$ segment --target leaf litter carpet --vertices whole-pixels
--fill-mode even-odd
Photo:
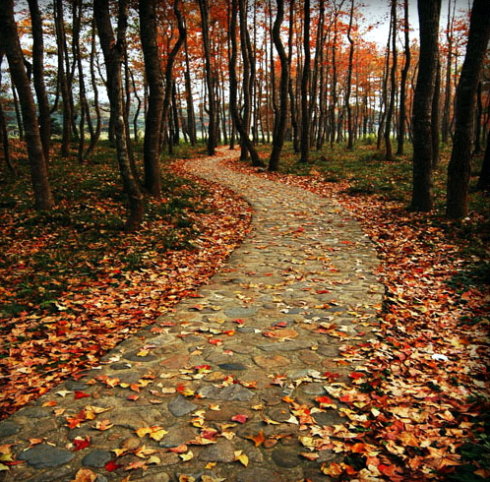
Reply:
[[[359,226],[335,200],[323,198],[301,189],[233,171],[218,163],[236,154],[222,149],[219,156],[187,164],[192,174],[227,186],[245,198],[253,208],[252,232],[219,272],[199,292],[198,297],[186,300],[104,356],[101,366],[65,382],[0,423],[0,451],[3,481],[102,481],[106,480],[179,481],[278,481],[327,480],[338,471],[381,480],[391,461],[381,449],[365,443],[359,424],[380,414],[368,404],[367,395],[349,385],[351,381],[362,383],[367,374],[362,370],[363,357],[350,348],[372,338],[376,329],[375,317],[381,306],[384,289],[373,274],[378,264],[374,248]],[[370,410],[363,414],[357,409],[368,406]],[[344,461],[348,451],[350,464]]]

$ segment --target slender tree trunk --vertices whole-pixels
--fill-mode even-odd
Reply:
[[[197,142],[196,125],[194,109],[192,91],[192,86],[190,72],[190,67],[188,51],[187,36],[184,43],[185,61],[185,69],[184,73],[185,77],[186,99],[187,111],[187,119],[189,138],[191,145],[194,146]]]
[[[409,9],[408,0],[404,0],[404,54],[405,60],[401,75],[399,105],[399,119],[397,143],[397,152],[396,154],[400,156],[404,154],[405,126],[407,116],[406,107],[406,92],[407,80],[410,67],[411,57],[409,33]]]
[[[418,5],[420,32],[420,53],[419,68],[413,106],[413,179],[411,208],[417,211],[430,211],[433,207],[432,182],[433,150],[432,145],[432,132],[431,111],[437,71],[439,20],[441,0],[434,0],[430,2],[423,0],[418,0]]]
[[[447,144],[448,142],[451,122],[450,117],[452,97],[452,58],[453,54],[452,50],[453,42],[453,32],[454,12],[451,13],[452,0],[448,0],[447,23],[446,37],[447,47],[446,70],[444,102],[442,121],[442,143]],[[454,0],[454,9],[457,0]]]
[[[236,69],[237,55],[237,29],[236,14],[239,9],[238,0],[232,0],[231,9],[230,27],[231,47],[231,52],[229,68],[230,80],[230,108],[235,126],[240,136],[242,144],[245,144],[248,151],[251,157],[253,166],[262,165],[256,150],[245,128],[245,123],[238,110],[237,94],[238,86]]]
[[[145,70],[149,93],[148,100],[148,108],[145,120],[144,151],[144,185],[150,194],[156,197],[161,197],[161,192],[160,154],[161,140],[160,135],[163,116],[163,109],[164,95],[163,80],[160,65],[160,57],[157,39],[157,28],[156,7],[158,0],[139,1],[140,32],[142,48],[145,62]]]
[[[307,163],[309,160],[310,136],[310,122],[308,97],[309,91],[310,65],[311,55],[309,41],[310,43],[310,0],[304,0],[304,30],[303,37],[304,61],[301,84],[301,107],[302,111],[301,134],[301,144],[300,142],[301,156],[298,162]]]
[[[484,156],[482,166],[477,185],[478,190],[486,191],[490,191],[490,131],[487,135],[486,147]]]
[[[295,153],[300,153],[299,138],[299,127],[297,118],[296,99],[294,94],[293,81],[292,75],[290,75],[288,89],[290,99],[291,113],[291,120],[293,135],[293,148]],[[291,67],[293,57],[293,47],[294,25],[294,12],[295,0],[290,0],[289,20],[288,39],[288,60]]]
[[[431,112],[431,126],[432,132],[431,136],[432,146],[432,169],[434,169],[438,166],[440,157],[440,115],[439,111],[441,78],[441,68],[439,58],[436,62],[437,66],[435,84]]]
[[[50,110],[44,80],[44,54],[43,31],[42,19],[41,14],[37,0],[28,0],[32,24],[33,46],[33,51],[32,55],[33,61],[33,76],[39,114],[40,133],[43,146],[43,150],[46,162],[49,163],[50,155],[51,122],[50,117]]]
[[[58,62],[58,80],[61,92],[63,107],[63,128],[61,154],[62,157],[68,157],[70,153],[70,147],[72,135],[72,126],[71,122],[72,118],[72,112],[67,78],[67,74],[65,70],[64,52],[65,38],[64,22],[63,5],[62,0],[54,0],[54,13],[56,33],[57,52]]]
[[[24,140],[25,138],[24,127],[22,117],[21,108],[19,104],[19,100],[16,88],[15,87],[13,80],[12,79],[11,86],[12,93],[14,104],[14,108],[16,116],[16,120],[18,128],[19,134],[19,140]]]
[[[482,92],[482,83],[481,80],[478,84],[476,99],[476,104],[477,106],[475,116],[475,125],[474,148],[472,153],[472,157],[473,156],[480,154],[482,150],[481,144],[482,124],[483,111]]]
[[[92,93],[94,97],[93,102],[96,117],[95,128],[90,133],[90,142],[84,157],[87,158],[91,155],[100,137],[101,129],[101,118],[99,102],[99,94],[97,85],[95,67],[96,45],[96,36],[95,29],[96,31],[95,17],[92,21],[91,46],[90,61],[90,74]]]
[[[174,0],[173,8],[177,23],[179,33],[179,37],[168,55],[167,62],[165,69],[165,84],[162,116],[164,124],[164,129],[172,102],[172,87],[174,83],[173,76],[173,66],[176,58],[186,38],[186,30],[180,7],[180,0]],[[171,144],[172,139],[169,139]]]
[[[469,34],[466,53],[456,94],[455,118],[456,118],[452,152],[448,168],[447,197],[446,213],[449,218],[457,219],[465,217],[468,212],[468,189],[471,170],[471,159],[476,93],[485,55],[490,37],[490,3],[486,0],[474,0],[471,16]]]
[[[131,79],[131,83],[134,95],[136,99],[137,106],[133,118],[133,132],[134,142],[137,143],[139,142],[139,134],[138,130],[139,118],[140,110],[141,112],[142,101],[138,93],[135,78],[132,70],[130,68],[129,72]]]
[[[353,59],[354,53],[354,42],[352,38],[352,29],[354,10],[354,0],[351,0],[351,5],[347,35],[350,46],[349,51],[349,60],[347,77],[347,81],[345,101],[345,105],[347,113],[348,135],[348,140],[347,149],[352,150],[354,146],[354,142],[353,141],[354,137],[352,115],[352,111],[350,103],[351,88],[352,82]],[[396,0],[391,0],[394,2]]]
[[[143,220],[144,210],[144,197],[131,168],[127,143],[126,126],[124,119],[125,113],[123,101],[122,77],[121,68],[124,59],[125,41],[127,26],[128,0],[119,0],[117,37],[114,36],[109,8],[109,0],[94,0],[94,15],[96,19],[98,32],[107,70],[107,91],[111,108],[111,114],[115,124],[117,158],[123,184],[129,203],[129,213],[126,225],[126,231],[138,230]]]
[[[392,54],[392,65],[390,75],[390,99],[387,108],[385,128],[384,136],[385,142],[385,159],[388,161],[393,161],[393,156],[391,140],[391,127],[395,104],[396,86],[397,56],[396,40],[397,24],[397,0],[391,0],[391,16],[390,14],[392,25],[391,32],[392,48],[391,46]]]
[[[9,145],[9,140],[7,126],[4,113],[2,100],[0,99],[0,146],[3,157],[7,167],[14,176],[17,176],[17,171],[11,159]],[[2,76],[1,67],[4,55],[3,49],[0,45],[0,92],[1,90]]]
[[[289,66],[288,58],[281,39],[280,32],[284,14],[284,0],[277,0],[277,13],[272,32],[273,40],[281,62],[281,71],[279,97],[280,106],[274,122],[274,128],[273,145],[268,167],[269,171],[275,171],[278,169],[280,156],[284,142],[284,137],[287,119],[288,103]]]
[[[263,164],[260,160],[256,150],[250,137],[250,131],[252,108],[252,101],[253,85],[255,81],[255,61],[253,57],[253,53],[248,28],[246,2],[245,0],[238,0],[240,29],[241,49],[243,64],[243,116],[242,121],[245,137],[241,137],[244,147],[250,156],[253,166],[262,166]]]
[[[13,0],[4,0],[0,13],[0,50],[5,51],[8,61],[12,80],[19,94],[19,98],[25,130],[26,141],[36,208],[40,210],[49,210],[55,205],[48,179],[48,171],[39,129],[35,104],[24,62],[24,60],[14,16],[14,7]]]
[[[203,44],[205,63],[205,73],[208,92],[208,108],[209,122],[207,146],[207,151],[210,156],[215,155],[215,151],[217,146],[217,130],[216,121],[217,117],[213,75],[212,71],[211,58],[209,34],[209,9],[208,0],[198,0],[200,9]]]

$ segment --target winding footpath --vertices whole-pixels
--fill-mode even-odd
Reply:
[[[313,426],[332,426],[346,422],[337,411],[319,402],[334,373],[343,382],[361,360],[346,362],[342,355],[344,347],[370,337],[368,322],[380,307],[384,290],[373,273],[377,265],[375,250],[356,222],[336,202],[293,187],[231,171],[220,164],[220,160],[237,154],[223,149],[216,158],[205,158],[188,164],[189,172],[228,187],[245,197],[253,209],[252,232],[217,275],[198,292],[201,297],[188,299],[106,355],[100,367],[75,380],[69,380],[0,424],[0,453],[12,453],[12,460],[23,461],[0,473],[0,481],[79,481],[138,480],[151,482],[178,481],[272,481],[330,480],[319,471],[322,464],[343,458],[331,450],[321,450],[316,461],[299,454],[309,452],[305,437]]]

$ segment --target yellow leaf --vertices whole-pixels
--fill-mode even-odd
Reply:
[[[191,460],[194,456],[194,455],[192,451],[188,451],[187,453],[181,454],[180,453],[180,457],[184,462],[187,461]]]
[[[140,357],[144,357],[148,356],[149,352],[149,350],[147,349],[143,349],[141,350],[135,355]]]
[[[277,425],[281,423],[276,421],[275,421],[267,417],[263,417],[263,422],[267,424]]]
[[[160,441],[163,437],[165,435],[169,432],[163,429],[160,429],[155,431],[150,434],[150,438],[151,438],[156,441]]]
[[[159,465],[161,463],[161,459],[157,456],[156,455],[152,455],[147,461],[147,464],[154,464]]]
[[[235,457],[235,461],[239,461],[240,463],[246,467],[248,466],[249,460],[248,456],[245,454],[240,450],[234,452]]]

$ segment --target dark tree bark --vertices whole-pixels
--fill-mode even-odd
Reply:
[[[19,132],[19,138],[20,140],[24,140],[25,138],[23,121],[22,120],[21,108],[20,108],[18,95],[14,84],[12,80],[11,84],[11,88],[14,104],[14,109],[15,111],[17,124]]]
[[[92,21],[91,46],[90,59],[90,78],[93,96],[94,96],[93,103],[96,117],[95,122],[95,129],[89,133],[91,134],[90,142],[84,157],[87,158],[91,155],[100,137],[101,129],[101,116],[99,102],[99,95],[96,77],[95,65],[96,49],[96,31],[95,17]]]
[[[477,185],[478,190],[486,191],[490,191],[490,131],[487,134],[487,139],[486,148],[483,160],[482,166]]]
[[[68,157],[70,153],[70,147],[72,136],[72,104],[70,100],[70,92],[68,84],[67,73],[65,69],[65,43],[66,45],[65,35],[63,5],[62,0],[54,0],[54,14],[56,34],[58,65],[58,81],[61,93],[63,108],[63,128],[61,154],[62,157]]]
[[[410,67],[411,55],[409,33],[409,9],[408,0],[404,0],[404,56],[405,60],[401,75],[400,86],[399,109],[398,134],[397,139],[397,155],[402,156],[404,153],[405,129],[407,113],[406,104],[406,94],[407,80]]]
[[[478,84],[476,97],[476,101],[475,124],[474,147],[472,155],[473,156],[479,155],[482,151],[481,143],[482,141],[481,137],[482,133],[482,121],[483,113],[482,90],[482,80]]]
[[[471,171],[471,158],[476,94],[484,58],[490,37],[490,3],[486,0],[474,0],[471,16],[469,34],[466,53],[456,93],[455,122],[455,132],[453,140],[453,147],[448,169],[447,196],[446,214],[450,218],[457,219],[465,217],[468,212],[468,190]]]
[[[307,163],[309,159],[310,137],[310,127],[309,104],[308,98],[309,90],[310,68],[311,55],[309,41],[310,43],[310,0],[304,0],[304,25],[303,42],[304,56],[303,69],[301,83],[301,107],[302,111],[301,130],[301,140],[300,144],[301,156],[298,162]]]
[[[161,145],[160,137],[163,114],[164,91],[159,52],[157,41],[157,18],[156,8],[158,0],[139,1],[140,35],[145,64],[145,71],[149,94],[145,122],[144,149],[144,185],[150,194],[156,197],[161,197],[160,149]]]
[[[454,9],[451,14],[451,11],[452,0],[448,0],[447,23],[446,37],[447,47],[446,73],[445,84],[444,103],[442,121],[442,142],[446,145],[449,139],[451,121],[450,116],[452,97],[452,82],[451,78],[452,74],[452,61],[453,51],[452,53],[453,37]],[[453,10],[455,7],[456,1],[454,0],[453,5]]]
[[[9,140],[7,126],[4,113],[2,100],[0,98],[0,149],[7,167],[14,176],[17,176],[17,171],[11,159],[9,145]],[[2,78],[1,67],[4,55],[3,49],[0,45],[0,92],[1,90],[1,86]]]
[[[33,80],[36,93],[39,116],[40,132],[44,155],[46,162],[49,163],[50,155],[50,147],[51,127],[50,110],[44,80],[44,54],[43,27],[41,14],[37,0],[28,0],[32,24],[33,46],[32,58],[33,60]]]
[[[208,0],[198,0],[201,16],[202,35],[205,60],[205,73],[208,92],[208,110],[209,122],[207,146],[208,155],[214,155],[217,147],[217,113],[215,95],[214,81],[211,62],[211,58],[209,32],[209,9]]]
[[[180,7],[180,0],[174,0],[174,8],[173,8],[177,21],[179,36],[168,56],[167,63],[165,69],[165,80],[164,97],[162,113],[162,117],[164,124],[164,130],[165,128],[165,124],[168,124],[167,120],[172,101],[172,87],[174,83],[173,78],[173,67],[176,57],[185,41],[186,37],[186,30]],[[169,140],[169,147],[172,142],[171,137]]]
[[[296,105],[296,98],[294,92],[292,76],[290,74],[288,89],[290,101],[291,118],[291,122],[293,134],[293,148],[295,153],[300,153],[299,138],[299,129]],[[294,12],[295,0],[290,0],[289,18],[288,39],[288,59],[291,66],[293,56],[293,47],[294,25]]]
[[[441,78],[441,68],[439,59],[437,59],[436,76],[431,111],[431,126],[432,132],[431,136],[432,148],[432,169],[434,169],[438,166],[440,158],[440,115],[439,111]]]
[[[349,60],[347,78],[347,82],[345,100],[345,105],[347,113],[348,142],[347,147],[350,150],[352,150],[354,145],[354,137],[352,115],[352,111],[351,107],[350,102],[352,79],[353,62],[354,50],[354,42],[351,35],[353,21],[354,9],[354,0],[351,0],[351,5],[347,35],[350,46],[349,49]],[[396,1],[394,0],[393,1],[396,6]]]
[[[111,23],[111,17],[109,9],[109,0],[94,0],[94,15],[96,19],[98,32],[106,66],[107,76],[107,92],[111,108],[111,115],[115,123],[117,158],[123,185],[129,201],[129,215],[125,227],[127,231],[133,231],[138,229],[142,223],[144,212],[144,198],[138,183],[131,168],[127,143],[126,124],[124,120],[125,112],[123,103],[122,80],[121,68],[124,58],[124,45],[127,27],[128,0],[119,0],[117,39],[114,35]]]
[[[14,5],[13,0],[5,0],[0,11],[0,50],[5,51],[8,61],[12,80],[19,94],[29,161],[36,208],[40,210],[49,210],[55,205],[48,179],[48,171],[38,123],[37,114],[33,96],[25,65],[14,16]]]
[[[255,148],[245,128],[244,121],[239,113],[237,96],[238,86],[236,69],[237,57],[237,24],[236,15],[239,9],[238,0],[232,0],[231,7],[230,29],[231,45],[231,51],[229,67],[230,87],[230,109],[236,129],[240,136],[241,141],[246,147],[251,157],[252,163],[254,165],[260,165],[262,164]]]
[[[391,0],[391,16],[392,27],[391,29],[392,35],[391,39],[392,43],[391,49],[392,53],[392,63],[390,75],[390,99],[387,108],[385,128],[384,136],[385,142],[385,159],[388,161],[393,161],[393,156],[391,138],[391,129],[392,121],[395,105],[396,86],[397,56],[396,40],[397,24],[397,0]]]
[[[242,90],[243,98],[243,116],[242,121],[245,137],[241,137],[242,141],[242,154],[241,158],[245,160],[247,152],[250,156],[253,166],[262,166],[263,164],[260,160],[252,140],[250,140],[250,131],[252,110],[253,104],[252,105],[253,86],[255,82],[255,61],[251,44],[247,21],[246,0],[238,0],[241,47],[242,58],[243,62],[243,86]]]
[[[196,125],[194,107],[193,103],[192,88],[189,57],[188,51],[187,36],[184,43],[185,61],[185,69],[184,73],[185,77],[186,99],[187,113],[187,125],[190,143],[193,147],[197,142]]]
[[[425,212],[433,209],[432,184],[432,171],[433,161],[431,113],[437,70],[439,22],[441,0],[418,0],[418,7],[420,31],[420,53],[419,68],[413,104],[413,179],[411,209]]]
[[[273,145],[268,167],[269,171],[275,171],[278,169],[280,156],[284,142],[284,137],[287,119],[288,103],[289,67],[289,61],[280,36],[281,27],[284,15],[284,0],[277,0],[277,13],[272,32],[273,40],[280,59],[281,65],[280,87],[279,94],[279,110],[275,119],[274,126]]]

